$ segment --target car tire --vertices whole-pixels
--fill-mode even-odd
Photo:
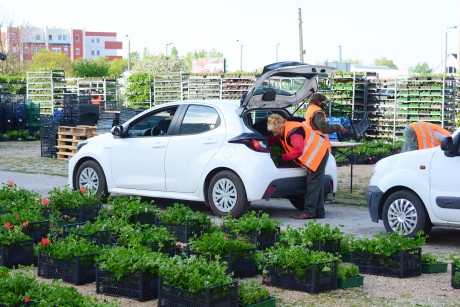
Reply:
[[[413,237],[418,231],[423,230],[427,235],[431,230],[432,225],[423,203],[418,196],[411,192],[403,190],[404,191],[398,191],[390,195],[386,200],[384,204],[382,216],[385,228],[389,232],[400,232],[407,237]]]
[[[305,202],[305,198],[303,194],[301,195],[295,195],[287,197],[287,198],[291,203],[297,210],[302,211],[304,210]]]
[[[75,183],[76,189],[84,188],[95,191],[95,195],[100,195],[104,198],[108,196],[108,191],[107,184],[104,173],[101,166],[97,162],[93,160],[89,160],[82,163],[78,169],[76,174]]]
[[[230,215],[237,218],[243,215],[248,209],[250,204],[247,200],[246,192],[241,178],[231,171],[221,171],[214,176],[210,182],[207,194],[207,201],[215,215],[222,216]]]

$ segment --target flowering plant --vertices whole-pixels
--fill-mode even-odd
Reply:
[[[57,187],[53,188],[49,193],[49,200],[48,204],[52,206],[53,209],[57,209],[59,210],[64,208],[69,209],[74,208],[78,208],[83,205],[88,208],[92,208],[100,205],[102,201],[102,197],[93,193],[89,190],[82,188],[79,190],[72,190],[67,186],[63,188]]]
[[[43,238],[41,243],[38,248],[43,254],[60,259],[67,260],[73,259],[76,256],[90,255],[94,255],[101,253],[101,247],[95,245],[90,243],[85,239],[76,237],[72,235],[70,235],[64,239],[53,242],[47,238]],[[97,257],[95,255],[94,260]]]
[[[158,212],[157,216],[158,216],[162,223],[177,224],[181,224],[188,220],[189,225],[210,225],[211,223],[210,219],[204,214],[200,212],[196,212],[191,209],[183,204],[174,203],[173,206],[169,207],[163,211]]]
[[[126,197],[116,196],[118,197],[109,198],[108,203],[110,209],[108,209],[107,213],[113,216],[118,217],[124,219],[128,219],[132,216],[136,214],[146,213],[149,212],[154,213],[158,212],[158,208],[155,206],[153,201],[149,202],[143,202],[140,197]]]
[[[22,232],[22,226],[14,226],[9,222],[4,222],[0,227],[0,243],[1,245],[6,244],[10,244],[14,242],[29,240],[31,239],[30,237]]]

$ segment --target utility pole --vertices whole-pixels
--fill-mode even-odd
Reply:
[[[303,42],[302,25],[302,21],[301,8],[298,9],[299,21],[299,44],[300,58],[300,62],[304,62],[304,55]]]

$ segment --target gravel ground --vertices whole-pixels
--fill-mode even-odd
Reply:
[[[450,287],[450,266],[447,273],[431,274],[426,274],[416,277],[402,279],[369,275],[365,275],[364,286],[345,290],[339,290],[316,294],[311,294],[268,287],[271,293],[277,297],[277,306],[427,306],[460,306],[459,299],[460,292]],[[0,162],[0,170],[6,171],[65,176],[67,172],[67,161],[40,157],[40,142],[0,142],[1,157]],[[336,199],[331,206],[345,205],[352,210],[354,206],[365,206],[364,194],[372,172],[373,165],[356,165],[353,169],[353,193],[350,193],[350,166],[339,167],[339,189]],[[437,241],[433,244],[429,242],[422,250],[445,255],[459,250],[460,246],[459,231],[453,230],[436,229],[432,232]],[[133,300],[100,295],[96,294],[96,287],[95,282],[87,285],[75,287],[82,293],[95,296],[101,299],[119,302],[121,306],[157,306],[157,301],[140,302]],[[6,182],[7,178],[2,178],[0,182]],[[261,280],[260,275],[255,278]]]

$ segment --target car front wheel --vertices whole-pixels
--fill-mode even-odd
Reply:
[[[247,200],[246,192],[242,180],[234,173],[230,171],[221,171],[214,176],[210,182],[207,194],[208,202],[215,215],[222,216],[230,215],[234,217],[239,217],[245,213],[248,209],[250,204]]]
[[[431,223],[425,208],[422,202],[414,193],[407,191],[398,191],[389,196],[384,204],[383,212],[382,216],[385,227],[388,232],[398,232],[407,237],[414,236],[418,231],[423,230],[427,235],[431,230]]]
[[[107,196],[108,192],[107,185],[104,173],[101,166],[97,162],[92,160],[88,160],[83,163],[78,169],[75,182],[77,189],[85,188],[89,191],[91,191],[97,195]]]

